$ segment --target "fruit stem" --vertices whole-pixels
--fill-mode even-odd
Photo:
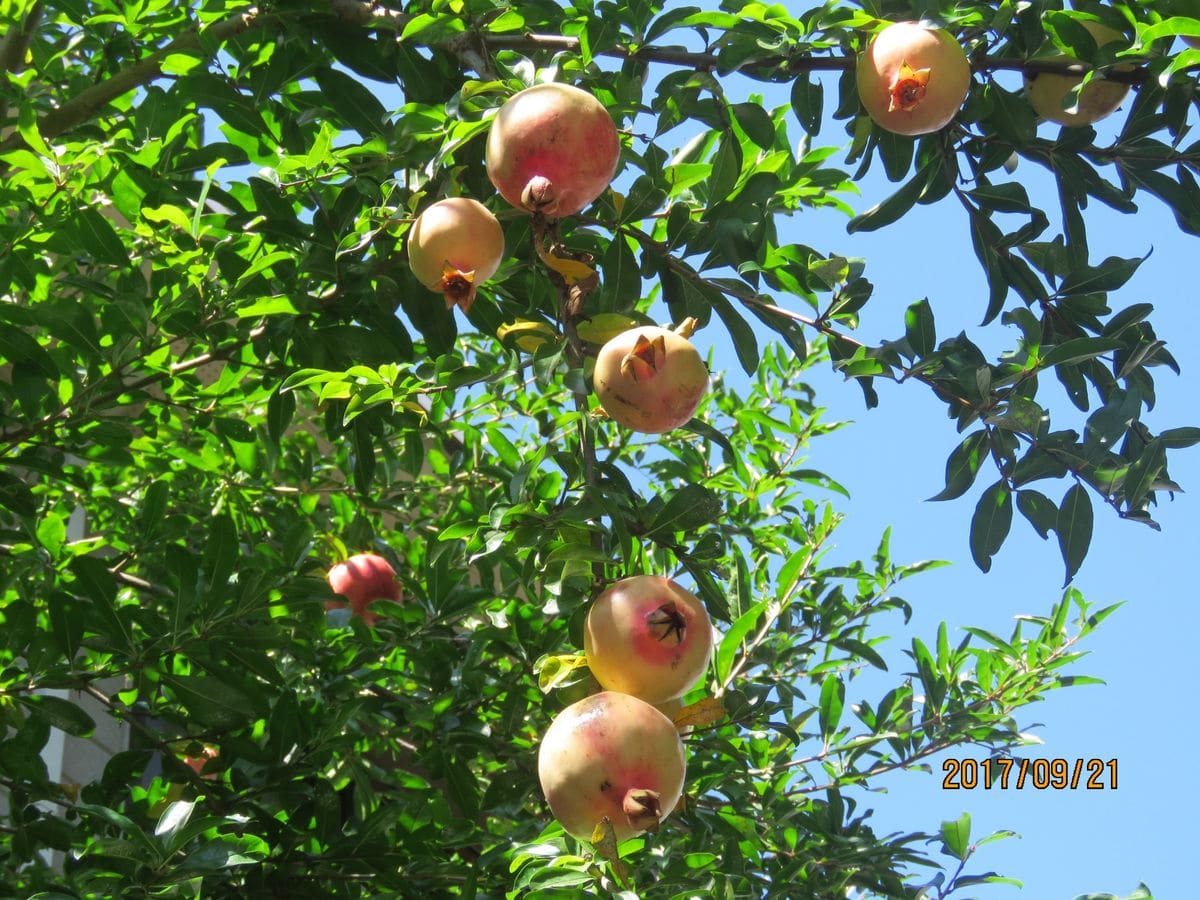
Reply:
[[[652,832],[658,829],[661,817],[660,794],[654,790],[633,788],[627,791],[623,799],[622,808],[631,826],[635,829]]]

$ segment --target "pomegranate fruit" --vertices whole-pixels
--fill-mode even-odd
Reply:
[[[328,581],[333,592],[344,596],[348,600],[352,614],[361,616],[367,625],[374,625],[379,617],[368,608],[372,600],[383,598],[397,602],[402,600],[402,590],[391,565],[381,556],[371,553],[357,554],[332,567],[328,574]],[[326,609],[344,608],[345,604],[335,601],[326,601]]]
[[[641,326],[618,334],[601,347],[596,360],[593,377],[594,389],[605,412],[621,425],[642,433],[662,433],[687,423],[693,415],[708,386],[708,371],[698,352],[686,338],[670,330],[655,326]]]
[[[886,130],[898,134],[914,136],[937,131],[949,123],[962,106],[970,87],[971,73],[965,52],[955,38],[947,31],[915,22],[892,23],[875,35],[858,59],[856,70],[857,88],[862,104],[873,121]]]
[[[479,202],[471,198],[455,197],[441,200],[426,208],[413,223],[407,238],[409,264],[414,276],[429,289],[443,294],[448,308],[457,305],[467,313],[475,299],[477,286],[495,274],[504,256],[504,240],[501,227],[495,216]]]
[[[501,107],[491,124],[486,147],[486,168],[491,181],[506,200],[515,207],[556,219],[575,214],[590,204],[607,188],[615,173],[620,153],[620,144],[612,117],[593,95],[577,87],[559,83],[543,83],[518,92]]]
[[[218,778],[218,773],[214,772],[204,773],[204,767],[209,761],[218,757],[218,749],[205,744],[199,755],[185,755],[181,761],[199,776],[207,780],[214,780]]]
[[[1083,80],[1081,76],[1042,72],[1026,74],[1024,79],[1026,92],[1030,103],[1040,117],[1067,126],[1083,126],[1090,125],[1108,116],[1118,108],[1129,92],[1130,85],[1101,78],[1094,79],[1079,92],[1074,105],[1064,108],[1063,104],[1070,93]],[[1098,47],[1127,39],[1121,32],[1093,20],[1077,20],[1094,38]],[[1049,59],[1072,62],[1072,56],[1058,55]],[[1131,71],[1132,65],[1116,66],[1116,71]]]
[[[584,649],[589,669],[604,689],[633,695],[651,704],[660,704],[683,695],[703,676],[712,653],[712,626],[704,605],[696,596],[668,578],[655,575],[639,575],[622,579],[609,586],[593,603],[586,618],[584,633]]]
[[[673,723],[652,706],[630,695],[607,691],[588,696],[558,713],[542,738],[538,758],[539,781],[552,812],[566,831],[582,841],[591,842],[596,827],[607,816],[619,841],[656,828],[672,812],[681,797],[686,768],[683,746]]]

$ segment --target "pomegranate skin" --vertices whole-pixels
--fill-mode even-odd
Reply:
[[[970,87],[971,71],[965,53],[955,38],[945,30],[926,26],[915,22],[899,22],[888,26],[878,33],[860,55],[856,66],[856,83],[861,102],[873,121],[884,129],[897,134],[916,136],[940,130],[952,120],[962,106]]]
[[[593,202],[607,187],[614,176],[620,155],[620,145],[614,121],[602,104],[590,93],[567,84],[545,83],[520,91],[503,105],[492,122],[486,146],[486,164],[489,178],[504,198],[514,207],[555,219],[576,214]]]
[[[658,705],[682,696],[704,675],[712,653],[712,626],[707,612],[699,598],[668,578],[655,575],[639,575],[619,580],[607,588],[594,602],[589,610],[584,629],[584,650],[591,673],[604,689],[633,695],[651,704]]]
[[[502,229],[496,217],[477,200],[461,197],[440,200],[423,210],[410,228],[407,239],[409,265],[415,277],[430,290],[443,294],[448,308],[457,305],[467,313],[474,300],[477,287],[496,272],[504,256],[504,241]]]
[[[630,695],[604,691],[585,698],[559,712],[543,736],[538,755],[539,780],[552,812],[566,831],[583,842],[591,842],[594,830],[605,816],[610,819],[618,842],[655,827],[673,811],[682,793],[686,764],[683,746],[674,724],[654,707]],[[654,811],[643,816],[627,812],[652,793]]]
[[[643,326],[622,332],[604,344],[598,354],[593,375],[593,386],[602,407],[609,416],[623,426],[642,433],[662,433],[685,424],[691,419],[708,387],[708,371],[698,352],[687,339],[669,330],[655,326]]]
[[[352,614],[361,616],[367,625],[373,626],[379,617],[367,608],[373,600],[382,598],[401,603],[403,598],[401,586],[396,578],[395,571],[386,559],[376,554],[366,553],[353,556],[337,564],[330,569],[327,579],[332,591],[345,597],[349,602]],[[346,605],[335,601],[326,601],[326,609],[342,608]]]
[[[1082,77],[1055,73],[1034,73],[1025,75],[1024,83],[1027,96],[1032,107],[1042,118],[1063,125],[1080,127],[1092,124],[1115,112],[1129,93],[1130,84],[1097,78],[1082,88],[1073,107],[1064,108],[1062,104],[1067,95],[1082,81]],[[1128,39],[1121,32],[1100,23],[1089,20],[1079,20],[1100,46]],[[1072,57],[1060,54],[1050,58],[1061,61],[1071,61]],[[1130,71],[1133,67],[1127,64],[1115,67],[1117,71]]]

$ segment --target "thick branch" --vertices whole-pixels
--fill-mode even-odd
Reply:
[[[202,45],[200,29],[191,29],[164,47],[109,78],[86,89],[57,108],[46,113],[39,119],[38,128],[43,137],[51,138],[64,133],[89,120],[113,100],[162,76],[161,64],[168,55],[198,51]],[[264,24],[265,18],[256,8],[251,9],[213,24],[203,33],[204,44],[213,48],[213,52],[226,41]],[[23,144],[23,138],[17,133],[0,142],[0,153]]]
[[[18,28],[10,30],[0,40],[0,73],[20,71],[24,66],[24,57],[34,34],[41,21],[44,5],[43,0],[37,0],[30,9],[25,19]]]
[[[18,72],[24,68],[24,60],[31,40],[41,21],[44,5],[43,0],[36,0],[24,20],[19,27],[10,30],[0,38],[0,77],[9,72]],[[6,98],[0,97],[0,125],[7,119],[8,103]]]

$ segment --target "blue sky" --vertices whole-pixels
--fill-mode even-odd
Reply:
[[[1189,765],[1197,733],[1184,677],[1200,622],[1190,570],[1180,563],[1193,554],[1200,516],[1194,493],[1164,502],[1155,513],[1163,532],[1121,520],[1098,502],[1092,549],[1074,583],[1095,606],[1126,602],[1083,647],[1092,653],[1071,671],[1103,678],[1108,684],[1060,690],[1018,718],[1046,743],[1023,753],[1032,757],[1118,759],[1118,790],[942,791],[941,756],[934,761],[934,775],[896,773],[882,781],[888,792],[865,797],[879,831],[936,830],[940,820],[971,812],[973,839],[1004,828],[1022,835],[984,847],[973,870],[995,872],[1024,880],[1024,891],[1002,886],[975,889],[980,897],[1068,898],[1096,890],[1126,895],[1143,880],[1160,900],[1194,895],[1194,880],[1185,874],[1192,844],[1188,799],[1197,796]],[[1018,613],[1043,614],[1060,595],[1063,571],[1057,543],[1040,539],[1019,515],[989,574],[980,573],[970,558],[966,535],[977,496],[992,479],[982,472],[975,490],[955,502],[926,503],[942,486],[946,457],[961,438],[927,389],[917,384],[880,385],[881,406],[866,411],[859,388],[825,369],[814,380],[831,418],[856,420],[853,425],[813,443],[809,462],[849,488],[853,500],[837,504],[849,517],[839,532],[835,559],[868,557],[885,527],[893,524],[892,553],[897,563],[934,557],[954,563],[906,582],[901,592],[916,610],[909,632],[929,639],[942,619],[954,626],[975,625],[1006,634]],[[918,208],[896,225],[875,234],[846,235],[835,214],[803,213],[781,226],[781,237],[864,258],[877,291],[864,313],[858,337],[869,342],[901,335],[906,305],[928,296],[942,337],[962,329],[986,347],[1016,342],[1011,330],[997,324],[979,330],[987,295],[985,280],[971,248],[964,212],[953,200]],[[1111,254],[1129,257],[1154,252],[1128,286],[1109,297],[1113,310],[1144,301],[1156,305],[1152,321],[1183,368],[1182,376],[1157,368],[1158,407],[1143,418],[1153,431],[1200,423],[1196,399],[1200,386],[1200,318],[1186,261],[1200,248],[1196,238],[1180,233],[1171,214],[1153,197],[1143,196],[1137,216],[1122,216],[1094,203],[1087,213],[1094,262]],[[1014,175],[1056,222],[1055,197],[1044,174],[1024,160]],[[1186,489],[1200,492],[1200,453],[1189,449],[1173,457],[1170,474]],[[865,210],[895,188],[879,178],[864,182],[856,208]],[[1043,389],[1064,422],[1072,408],[1053,383]],[[823,130],[820,142],[838,143],[840,124]],[[850,684],[847,701],[868,696]],[[914,262],[910,240],[926,249]],[[1058,498],[1066,484],[1043,489]]]

